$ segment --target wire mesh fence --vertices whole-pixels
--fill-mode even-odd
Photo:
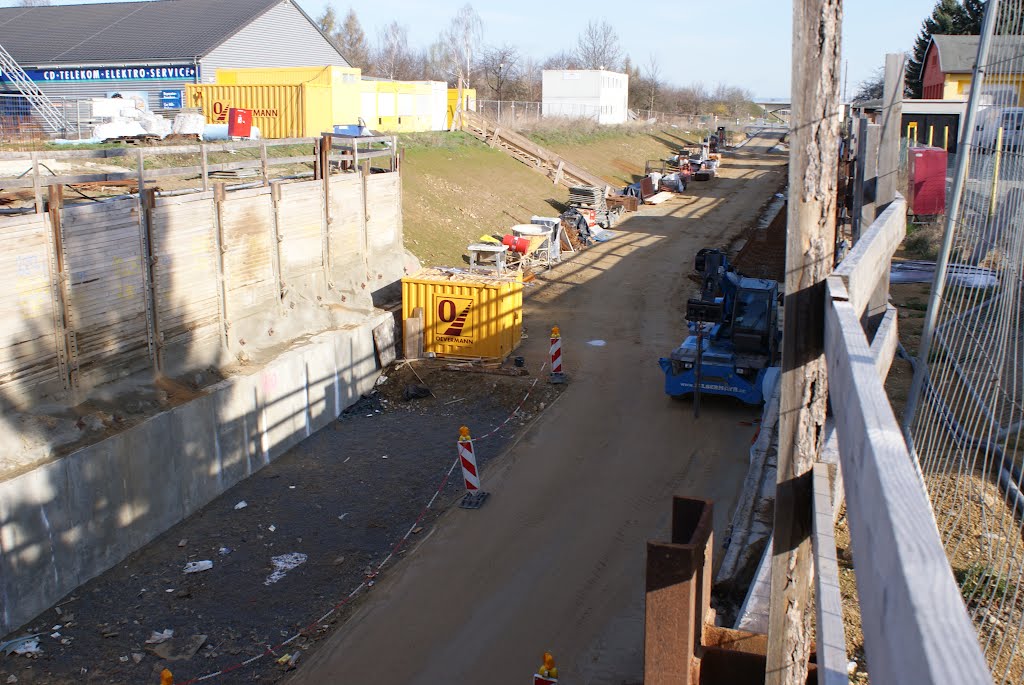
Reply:
[[[594,105],[567,103],[546,104],[539,102],[531,101],[477,100],[477,112],[500,125],[514,129],[536,124],[543,119],[585,119],[598,122],[602,113],[601,107]],[[652,122],[689,129],[714,129],[718,126],[726,126],[731,129],[748,126],[766,126],[765,121],[748,118],[726,117],[713,114],[697,115],[675,114],[649,109],[628,111],[627,122]]]
[[[1024,412],[1024,124],[1024,37],[1024,0],[988,0],[963,139],[946,221],[945,238],[920,346],[914,384],[908,402],[905,426],[919,463],[949,560],[997,683],[1024,683],[1024,649],[1019,645],[1024,623],[1024,501],[1022,475]]]
[[[78,140],[89,138],[94,125],[91,101],[67,98],[51,98],[53,104],[69,125],[69,129],[62,131],[54,131],[32,106],[28,98],[22,94],[0,93],[0,145],[9,150],[41,150],[45,143],[55,138]]]

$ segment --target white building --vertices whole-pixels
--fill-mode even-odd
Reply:
[[[555,116],[592,118],[602,124],[624,124],[628,117],[628,96],[629,78],[627,74],[601,70],[544,70],[542,83],[543,117]]]

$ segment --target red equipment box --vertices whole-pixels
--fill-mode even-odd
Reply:
[[[250,138],[252,130],[252,110],[246,109],[230,108],[228,115],[228,137]]]
[[[911,214],[919,216],[931,216],[944,214],[946,206],[946,188],[947,152],[941,148],[929,147],[911,147],[908,155],[909,195],[908,202]]]

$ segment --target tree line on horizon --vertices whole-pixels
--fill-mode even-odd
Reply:
[[[369,39],[352,7],[342,18],[332,3],[315,20],[350,64],[369,76],[398,80],[434,80],[476,89],[478,100],[539,102],[541,98],[542,71],[546,69],[602,69],[629,74],[629,107],[640,112],[651,110],[670,114],[736,116],[757,115],[761,109],[752,103],[751,92],[725,84],[707,85],[699,81],[682,87],[666,82],[653,53],[642,67],[623,51],[616,29],[606,21],[590,20],[578,35],[574,45],[543,57],[526,54],[513,44],[485,44],[483,22],[470,3],[461,7],[435,41],[419,49],[410,45],[407,26],[396,20],[380,28],[373,40]]]

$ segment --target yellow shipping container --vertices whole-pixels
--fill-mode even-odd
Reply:
[[[333,66],[311,66],[303,67],[216,69],[215,83],[219,85],[296,85],[304,83],[327,86],[333,86],[358,83],[361,77],[361,70],[357,68]]]
[[[458,91],[457,87],[448,89],[448,99],[447,122],[448,128],[451,129],[453,124],[455,110],[459,100]],[[463,110],[476,111],[477,107],[476,100],[476,89],[469,89],[463,88]]]
[[[403,299],[402,307],[403,321],[411,317],[415,308],[422,308],[424,313],[424,351],[444,356],[504,359],[520,344],[522,330],[522,275],[500,277],[483,274],[450,274],[438,269],[425,269],[416,275],[402,279]]]
[[[291,85],[235,85],[204,84],[186,86],[186,106],[201,108],[208,124],[227,123],[228,111],[232,108],[250,109],[253,113],[253,125],[259,128],[262,137],[270,139],[319,136],[323,131],[332,131],[333,121],[332,107],[333,89],[329,86],[321,86],[305,84]]]

